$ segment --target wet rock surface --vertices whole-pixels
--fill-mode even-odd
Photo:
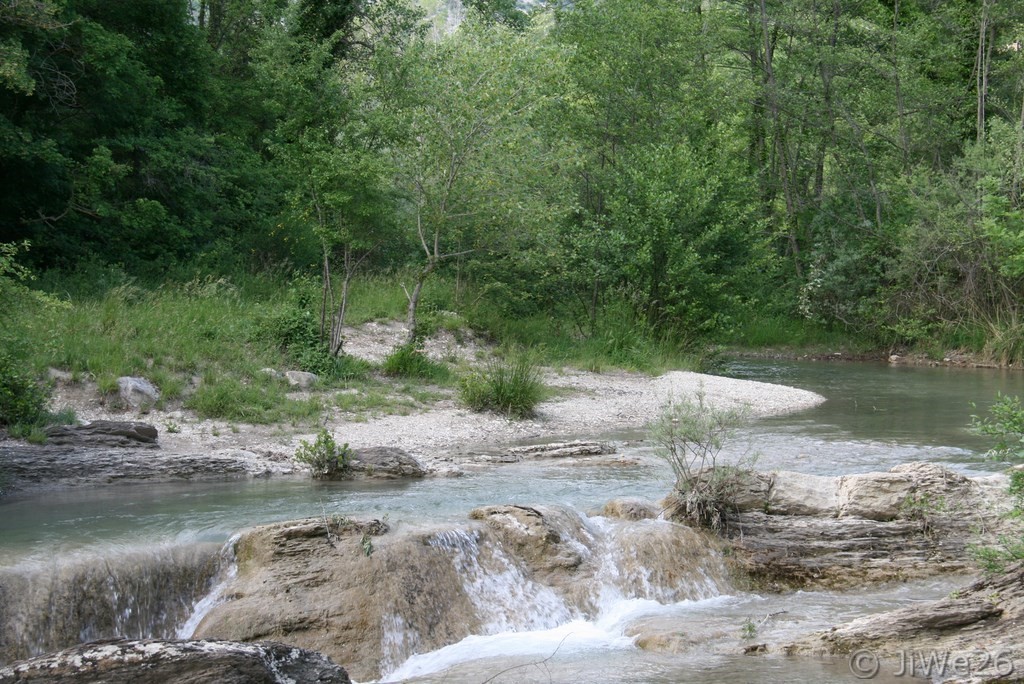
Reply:
[[[811,588],[843,589],[874,582],[920,578],[942,573],[971,571],[974,566],[968,549],[981,543],[992,542],[1017,523],[1004,517],[1006,496],[993,489],[993,482],[971,479],[932,463],[915,463],[899,465],[889,472],[852,475],[828,478],[794,473],[761,474],[767,483],[762,497],[755,486],[744,489],[740,507],[729,515],[725,535],[729,541],[734,565],[758,587],[776,591]]]
[[[245,641],[272,639],[323,652],[360,680],[376,679],[393,671],[415,653],[427,653],[475,634],[537,628],[595,615],[601,590],[665,602],[712,597],[728,590],[723,562],[706,537],[684,526],[664,521],[587,520],[573,510],[559,507],[505,505],[476,508],[469,523],[453,527],[385,532],[380,523],[325,518],[262,526],[243,535],[237,544],[238,574],[223,590],[228,600],[210,610],[194,636]]]
[[[511,462],[534,459],[565,458],[575,458],[613,454],[617,452],[612,445],[606,442],[586,441],[577,440],[569,442],[554,442],[550,443],[515,447],[505,450],[506,460]]]
[[[237,450],[227,453],[182,453],[172,454],[149,448],[104,448],[65,446],[48,444],[39,446],[12,442],[0,443],[0,470],[5,478],[0,487],[4,493],[78,486],[93,486],[126,482],[162,482],[186,480],[208,480],[231,479],[268,474],[266,464],[239,458]]]
[[[350,680],[345,670],[321,654],[274,642],[244,644],[223,641],[155,640],[126,641],[118,640],[86,644],[0,668],[0,684],[27,682],[43,684],[156,684],[214,682],[221,684],[286,684],[290,683],[349,684]]]
[[[348,468],[349,474],[356,478],[394,479],[405,478],[422,478],[428,473],[420,462],[404,450],[392,447],[371,447],[353,450]]]
[[[767,648],[788,655],[847,656],[859,651],[869,653],[872,660],[895,668],[905,663],[920,676],[926,676],[925,668],[944,661],[944,674],[935,679],[938,669],[933,667],[930,677],[934,681],[1022,681],[1024,677],[1024,563],[1018,563],[1003,572],[983,578],[944,599],[858,619],[793,643]]]

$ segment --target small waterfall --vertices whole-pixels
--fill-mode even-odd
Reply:
[[[173,638],[192,612],[196,603],[209,593],[211,585],[221,566],[220,544],[201,544],[182,546],[162,546],[151,549],[126,551],[113,555],[47,563],[32,562],[0,570],[0,665],[88,641],[107,638]]]
[[[219,568],[217,575],[211,581],[212,587],[209,592],[194,604],[191,615],[177,628],[175,636],[180,639],[190,639],[205,616],[224,600],[224,592],[232,580],[237,576],[238,568],[235,553],[235,546],[241,535],[236,533],[225,544],[220,551]]]
[[[498,545],[480,546],[481,531],[452,530],[438,534],[428,542],[431,546],[447,551],[463,581],[463,585],[483,625],[483,634],[493,634],[501,632],[544,629],[556,626],[577,615],[552,588],[541,584],[528,577],[522,568]]]
[[[487,656],[516,656],[593,648],[632,648],[631,626],[673,605],[709,600],[730,591],[723,559],[706,537],[686,527],[661,520],[626,521],[603,518],[585,518],[572,509],[543,507],[529,510],[532,515],[525,524],[512,513],[497,512],[486,528],[450,530],[434,534],[426,543],[445,552],[456,571],[481,623],[479,631],[461,641],[428,653],[414,654],[395,668],[398,649],[386,649],[392,656],[382,669],[388,682],[440,671],[456,663]],[[410,643],[410,635],[403,631],[401,616],[389,616],[385,640],[392,645]],[[535,524],[539,514],[544,526]]]

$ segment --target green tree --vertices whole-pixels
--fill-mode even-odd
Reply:
[[[444,262],[463,256],[513,249],[512,243],[555,219],[559,208],[550,205],[551,189],[544,184],[559,161],[558,152],[545,144],[537,119],[558,88],[558,60],[530,34],[520,34],[501,26],[467,21],[451,36],[438,42],[419,40],[410,45],[397,65],[389,63],[395,117],[400,122],[403,139],[394,149],[397,188],[402,197],[402,214],[421,257],[408,296],[407,324],[411,341],[417,337],[417,313],[424,283]]]

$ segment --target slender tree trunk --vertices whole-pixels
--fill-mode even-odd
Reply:
[[[322,293],[319,335],[321,343],[324,342],[327,325],[327,313],[329,310],[333,311],[333,289],[331,279],[329,256],[329,249],[327,243],[323,241],[322,246],[323,253],[322,276]]]
[[[990,4],[989,0],[982,0],[981,17],[979,23],[979,28],[975,70],[976,74],[976,137],[978,143],[984,142],[985,137],[987,95],[988,85],[988,75],[991,53],[990,18],[989,12]]]
[[[406,292],[408,303],[406,322],[408,332],[407,343],[412,344],[416,342],[418,338],[418,322],[417,318],[418,308],[424,284],[427,278],[436,266],[436,260],[430,259],[420,272],[414,285],[412,292]]]
[[[344,340],[343,330],[347,314],[347,306],[349,299],[350,287],[357,265],[354,261],[351,247],[347,244],[344,249],[344,264],[345,274],[343,280],[339,304],[333,315],[329,348],[330,354],[336,357],[342,353]]]

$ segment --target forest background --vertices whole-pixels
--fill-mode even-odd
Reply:
[[[344,381],[367,371],[344,353],[343,325],[403,317],[414,341],[440,327],[474,331],[500,343],[531,347],[555,362],[653,369],[665,364],[699,363],[714,346],[825,346],[941,355],[958,348],[1007,364],[1024,360],[1024,5],[1006,0],[584,0],[518,5],[512,0],[409,4],[403,0],[1,0],[0,5],[0,292],[5,322],[0,332],[0,375],[40,377],[51,366],[94,379],[111,392],[119,375],[147,374],[168,398],[182,395],[195,374],[229,394],[264,388],[246,400],[257,405],[267,390],[258,368],[283,363]]]

